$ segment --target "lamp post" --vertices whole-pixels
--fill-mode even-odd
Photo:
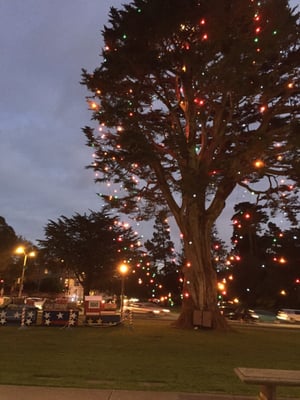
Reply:
[[[121,294],[120,298],[121,302],[120,307],[121,321],[123,318],[124,300],[125,279],[125,277],[128,271],[128,266],[125,264],[121,264],[119,267],[119,271],[121,275]]]
[[[22,270],[20,281],[19,291],[18,295],[19,299],[22,295],[23,288],[24,282],[24,278],[27,261],[27,258],[30,257],[35,257],[35,252],[33,251],[27,253],[24,247],[23,246],[19,246],[16,250],[16,254],[20,254],[24,255]]]

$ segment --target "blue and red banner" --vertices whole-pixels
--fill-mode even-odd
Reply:
[[[77,311],[70,310],[66,311],[56,310],[57,311],[49,310],[45,310],[42,314],[42,325],[47,326],[77,326],[78,324],[78,320],[79,312]]]
[[[4,326],[12,324],[14,325],[18,324],[19,325],[24,325],[28,326],[36,324],[37,320],[37,309],[11,304],[7,306],[0,309],[0,325]]]

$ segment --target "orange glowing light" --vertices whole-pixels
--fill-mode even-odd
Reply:
[[[94,110],[98,109],[99,107],[99,105],[97,103],[93,102],[90,103],[90,108]]]
[[[256,160],[254,163],[254,165],[256,168],[260,168],[264,167],[265,164],[264,163],[262,160]]]
[[[279,263],[284,264],[288,261],[283,257],[280,257],[278,261]]]

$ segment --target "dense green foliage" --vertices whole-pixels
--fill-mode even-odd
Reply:
[[[114,293],[118,274],[118,265],[123,262],[133,263],[139,256],[139,244],[137,236],[130,227],[124,227],[120,222],[117,217],[112,217],[105,209],[101,212],[91,212],[83,215],[77,214],[70,218],[63,216],[59,218],[57,222],[51,220],[45,228],[45,239],[39,242],[44,259],[50,264],[49,269],[58,262],[64,270],[69,270],[71,274],[77,278],[84,288],[85,294],[89,294],[90,290],[107,291]]]

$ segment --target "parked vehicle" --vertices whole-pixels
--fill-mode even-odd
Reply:
[[[293,323],[300,322],[300,310],[298,309],[283,309],[279,310],[276,317],[278,321],[283,322],[288,322]]]
[[[39,309],[40,310],[42,310],[46,301],[46,299],[38,297],[27,297],[25,300],[25,304],[33,306]]]
[[[220,312],[224,317],[229,318],[234,314],[237,308],[236,306],[232,305],[220,305],[219,308]]]

